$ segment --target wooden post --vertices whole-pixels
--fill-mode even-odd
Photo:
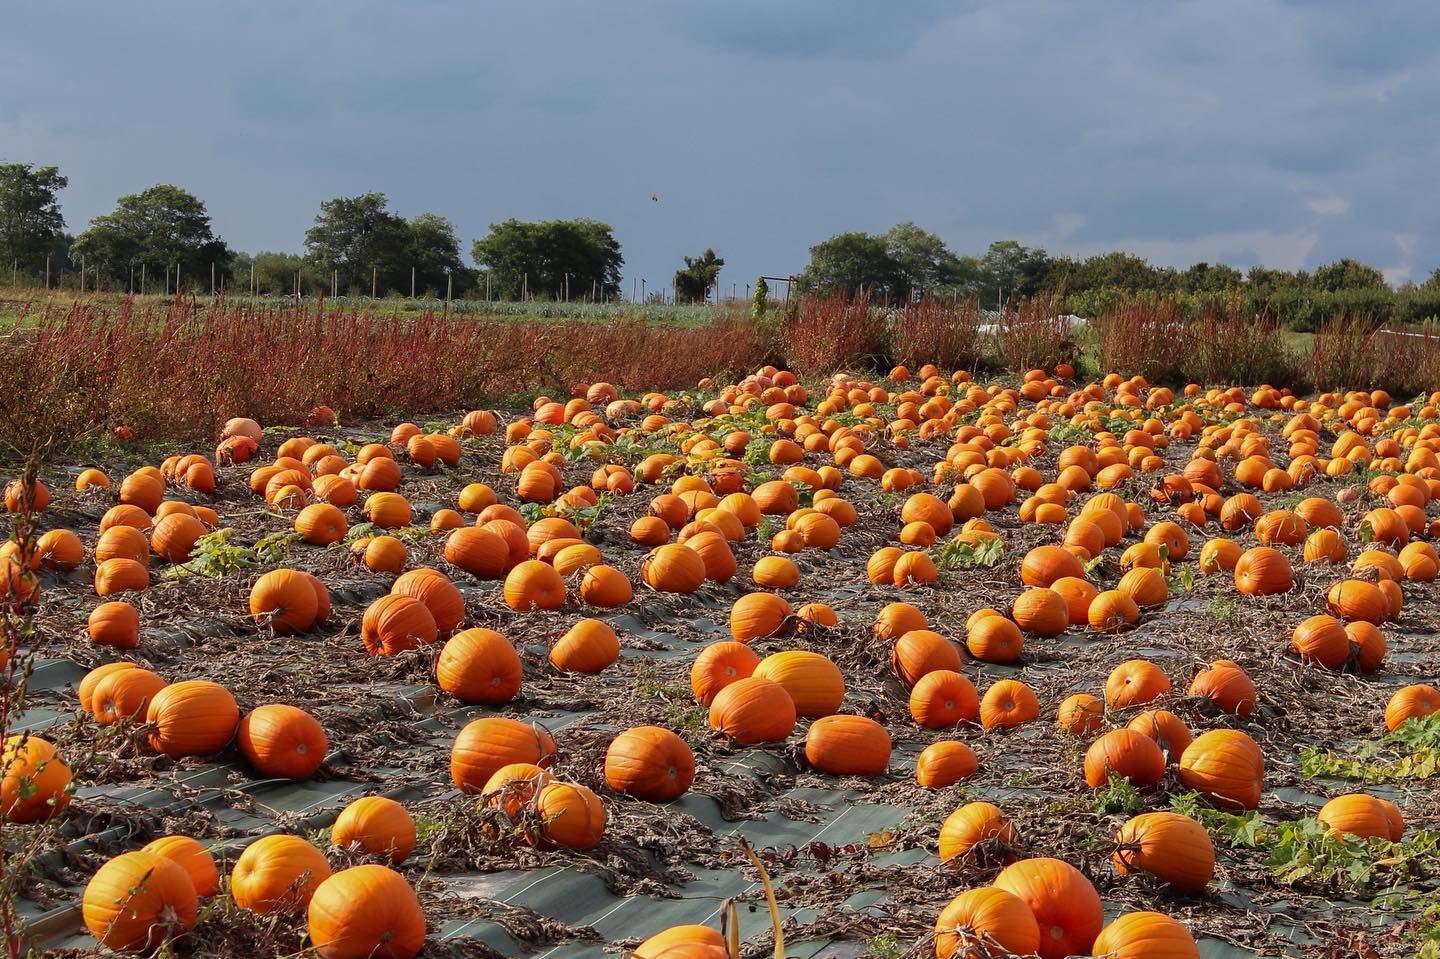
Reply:
[[[416,294],[416,270],[414,266],[412,266],[412,277],[410,298],[413,300]]]
[[[86,264],[85,256],[82,256],[82,268],[80,272],[80,286],[79,290],[82,295],[85,290]]]
[[[378,283],[378,267],[372,267],[372,300],[377,299]]]
[[[212,261],[211,267],[212,297],[217,292],[216,284],[216,270],[214,261]]]
[[[256,295],[255,274],[255,265],[253,260],[250,266],[250,294],[252,298]]]
[[[46,259],[45,282],[45,287],[48,292],[50,286],[50,270],[51,256],[47,254]]]
[[[447,272],[447,310],[452,300],[453,286],[453,277]]]

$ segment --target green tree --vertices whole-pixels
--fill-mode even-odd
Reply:
[[[417,292],[419,288],[418,266],[410,260],[412,230],[407,221],[387,209],[388,200],[383,193],[369,193],[351,197],[339,197],[323,202],[312,227],[304,234],[307,259],[312,267],[323,274],[328,288],[333,275],[340,290],[370,292],[373,280],[382,295],[391,290],[409,293],[412,264],[417,268]]]
[[[897,269],[899,290],[902,295],[910,296],[917,292],[932,292],[955,285],[962,275],[961,262],[938,235],[924,230],[912,222],[904,222],[891,228],[882,237],[886,251]]]
[[[252,255],[243,253],[236,254],[233,266],[234,284],[241,292],[249,292],[251,279],[250,270],[253,265],[255,289],[259,295],[289,295],[295,292],[298,273],[301,292],[307,295],[330,291],[330,277],[308,263],[303,255],[284,252],[260,251]]]
[[[684,256],[685,268],[676,271],[674,281],[677,301],[692,302],[704,301],[726,261],[708,247],[700,257]]]
[[[137,278],[143,265],[153,277],[178,266],[182,284],[191,289],[207,289],[213,267],[219,279],[229,279],[233,254],[221,238],[215,236],[204,203],[187,191],[169,184],[158,184],[139,193],[120,197],[115,212],[92,219],[90,227],[76,238],[70,252],[73,260],[83,260],[117,282],[127,282],[132,272]]]
[[[16,263],[29,274],[43,272],[45,259],[63,240],[65,223],[57,198],[58,192],[68,186],[68,181],[55,166],[36,167],[27,163],[0,164],[0,267],[7,271]]]
[[[1418,285],[1416,289],[1428,292],[1440,292],[1440,267],[1432,270],[1428,278]]]
[[[1244,283],[1244,276],[1236,268],[1223,264],[1211,264],[1203,261],[1192,265],[1180,274],[1179,282],[1182,290],[1192,293],[1221,293],[1240,288]]]
[[[885,238],[861,232],[839,233],[809,249],[810,261],[799,278],[802,290],[823,294],[838,291],[853,293],[863,288],[874,298],[898,298],[909,293],[901,266],[891,254]]]
[[[407,257],[416,270],[417,289],[443,296],[451,279],[456,293],[473,288],[475,273],[465,266],[461,257],[460,244],[453,224],[449,219],[437,214],[423,213],[412,218],[408,224],[410,235]]]
[[[513,219],[491,225],[489,235],[474,242],[471,255],[489,276],[492,295],[504,298],[518,298],[523,291],[534,298],[559,298],[567,292],[575,299],[588,297],[593,289],[600,298],[619,296],[620,272],[624,260],[611,226],[591,219],[524,222]]]
[[[1315,289],[1333,293],[1344,290],[1371,289],[1385,286],[1384,274],[1377,268],[1350,258],[1344,258],[1334,262],[1318,267],[1311,278],[1312,285]]]
[[[1019,296],[1033,296],[1055,285],[1055,263],[1043,249],[1027,247],[1013,240],[993,242],[979,261],[976,294],[982,306],[991,307]]]

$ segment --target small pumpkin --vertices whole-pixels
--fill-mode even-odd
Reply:
[[[310,777],[323,762],[328,744],[327,736],[317,720],[304,710],[285,704],[270,704],[257,707],[242,718],[237,730],[237,743],[242,754],[251,765],[266,776],[299,780]]]
[[[689,789],[695,777],[695,760],[693,752],[683,739],[670,730],[654,726],[640,726],[624,731],[615,738],[607,749],[604,764],[604,773],[607,784],[616,791],[651,802],[664,803],[677,799]]]
[[[415,823],[409,812],[398,801],[382,796],[366,796],[351,802],[340,814],[331,828],[331,844],[346,849],[358,847],[362,851],[371,855],[383,856],[397,864],[406,860],[414,849],[417,836]]]

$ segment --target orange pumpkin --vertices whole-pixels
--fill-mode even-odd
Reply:
[[[181,936],[193,926],[198,910],[196,887],[185,869],[170,859],[151,852],[138,851],[119,855],[102,865],[86,886],[82,901],[82,915],[87,928],[105,947],[122,952],[151,952],[168,940]]]
[[[606,751],[604,769],[606,782],[613,790],[651,802],[664,803],[677,799],[689,789],[695,777],[695,760],[693,752],[683,739],[670,730],[654,726],[641,726],[627,730],[616,737]]]
[[[325,879],[310,898],[307,913],[309,938],[321,959],[366,959],[383,956],[392,959],[412,959],[425,945],[426,921],[416,893],[403,877],[385,866],[366,864],[346,869]]]
[[[342,811],[331,829],[331,844],[346,849],[357,847],[366,854],[384,856],[399,864],[409,857],[416,843],[416,828],[413,818],[401,804],[390,798],[379,796],[367,796],[353,801]]]

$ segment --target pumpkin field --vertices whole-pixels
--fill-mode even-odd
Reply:
[[[4,473],[9,540],[0,556],[5,621],[1,913],[7,956],[634,957],[653,959],[808,957],[1440,957],[1440,557],[1440,393],[1393,397],[1368,383],[1304,395],[1258,384],[1163,384],[1120,372],[1085,377],[1068,365],[969,372],[920,363],[864,373],[760,368],[647,393],[566,367],[572,386],[497,410],[467,408],[465,369],[437,369],[431,395],[401,343],[374,389],[417,376],[413,409],[355,411],[367,386],[307,373],[299,395],[272,393],[298,355],[262,356],[222,342],[161,361],[208,370],[183,388],[256,392],[202,441],[162,439],[173,391],[108,366],[115,388],[155,394],[124,434]],[[705,360],[703,328],[653,356],[671,372]],[[302,395],[303,425],[275,425],[256,413]],[[597,334],[592,371],[620,363]],[[499,325],[466,331],[475,350],[502,332]],[[75,316],[43,335],[63,340],[87,321]]]

